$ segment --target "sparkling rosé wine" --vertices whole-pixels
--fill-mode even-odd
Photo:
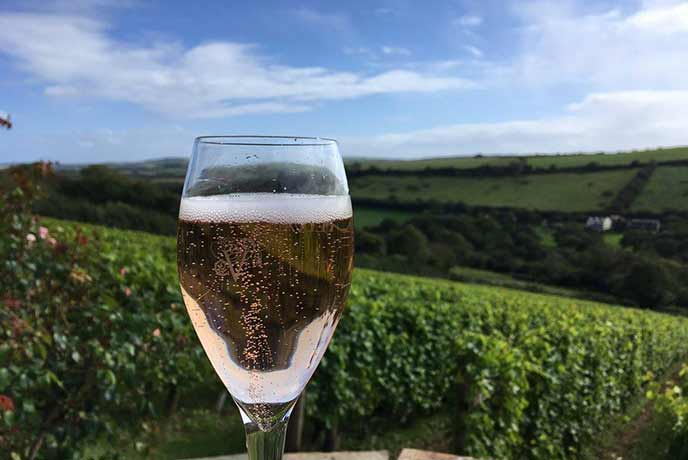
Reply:
[[[269,194],[260,193],[184,198],[181,203],[178,230],[178,266],[183,297],[196,332],[215,370],[233,397],[248,416],[266,430],[299,395],[315,370],[331,338],[342,311],[350,282],[353,263],[353,232],[351,206],[348,196]]]

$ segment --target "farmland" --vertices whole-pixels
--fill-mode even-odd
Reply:
[[[385,219],[390,219],[399,222],[404,222],[418,213],[380,208],[375,208],[363,206],[357,206],[354,210],[354,223],[357,229],[378,225]]]
[[[688,303],[688,270],[683,264],[688,258],[688,246],[682,244],[686,218],[670,211],[662,221],[662,241],[651,241],[636,234],[624,239],[627,231],[620,227],[614,240],[584,230],[586,214],[618,213],[633,219],[633,202],[654,189],[645,186],[655,175],[675,170],[671,190],[677,189],[686,168],[676,165],[655,167],[648,165],[610,169],[587,167],[574,171],[485,170],[455,175],[450,172],[352,174],[349,182],[354,206],[354,219],[358,232],[356,252],[359,267],[412,274],[451,278],[451,270],[457,266],[500,273],[527,282],[527,287],[542,284],[583,293],[582,297],[609,300],[617,303],[655,308],[668,308]],[[39,201],[33,210],[39,214],[166,234],[174,234],[181,184],[136,177],[102,166],[91,166],[67,177],[60,175],[50,182],[49,198]],[[666,208],[662,201],[671,200],[679,204],[670,191],[650,199],[654,213]],[[636,275],[638,282],[629,281]]]
[[[449,425],[436,444],[477,457],[542,460],[575,459],[607,425],[610,415],[620,415],[645,391],[648,371],[660,376],[688,354],[688,318],[571,298],[575,291],[559,290],[550,295],[359,269],[355,271],[347,308],[330,348],[307,390],[308,449],[322,449],[325,438],[356,438],[356,426],[381,418],[386,421],[364,436],[356,448],[373,447],[390,430],[405,430],[405,421],[437,415]],[[189,323],[177,284],[174,238],[46,218],[32,219],[30,177],[18,182],[24,191],[4,194],[0,204],[0,271],[4,292],[0,322],[12,326],[3,330],[0,345],[0,392],[5,423],[1,429],[8,449],[22,459],[31,448],[46,441],[39,459],[73,457],[86,448],[97,459],[100,445],[114,439],[126,439],[148,458],[162,458],[175,451],[162,438],[146,447],[154,426],[175,427],[175,412],[201,408],[209,418],[220,388]],[[427,259],[426,248],[487,264],[521,263],[529,258],[542,259],[542,232],[551,233],[550,249],[593,248],[592,254],[605,253],[601,239],[570,227],[550,227],[540,231],[520,225],[510,210],[490,216],[482,212],[439,218],[423,213],[408,220],[414,225],[387,224],[389,241],[368,235],[369,246],[387,245],[395,265],[416,265]],[[643,288],[644,279],[662,269],[611,260],[612,265],[629,266],[634,276],[623,290],[638,290],[652,307],[653,295],[670,293],[653,281],[652,289]],[[468,267],[453,272],[466,279],[490,277],[490,283],[556,291]],[[185,445],[206,446],[209,451],[194,450],[194,455],[218,454],[217,436],[184,428],[195,440],[185,438]],[[573,275],[559,255],[551,260],[568,279]],[[111,436],[117,426],[128,430],[129,436]],[[537,268],[551,276],[549,264]],[[41,166],[25,171],[44,174]],[[429,232],[430,242],[418,229]]]
[[[662,314],[561,297],[357,269],[346,312],[332,344],[308,389],[309,422],[316,430],[337,419],[343,427],[354,426],[381,412],[395,419],[406,416],[419,417],[444,409],[453,414],[457,380],[472,382],[466,401],[481,400],[480,405],[461,405],[460,419],[465,420],[461,452],[507,459],[572,459],[603,428],[609,414],[621,413],[627,403],[642,390],[646,371],[661,372],[688,352],[688,320]],[[139,400],[159,405],[161,400],[137,389],[175,382],[176,373],[161,377],[163,370],[184,373],[184,387],[206,394],[216,394],[218,386],[199,348],[180,302],[175,276],[174,238],[45,219],[41,223],[58,242],[80,241],[68,258],[79,260],[78,278],[62,290],[62,299],[75,289],[94,289],[108,302],[97,309],[72,308],[68,323],[51,314],[40,321],[58,321],[72,348],[80,350],[79,359],[66,368],[52,366],[55,382],[66,382],[99,357],[80,344],[80,315],[104,314],[112,317],[108,333],[137,340],[138,346],[113,340],[108,352],[119,359],[107,365],[118,379],[103,383],[101,396],[117,394],[115,413],[99,412],[88,417],[123,416],[134,421]],[[20,339],[31,352],[31,366],[10,368],[10,382],[37,366],[51,365],[34,348],[40,345],[31,334],[41,334],[42,328],[9,335],[10,342]],[[42,407],[46,382],[38,381],[20,389],[9,390],[14,399],[32,402],[30,407]],[[32,260],[18,256],[19,264],[50,263],[51,244],[41,239],[31,248]],[[14,420],[29,434],[39,419],[21,409]],[[163,363],[156,360],[151,351],[169,350]],[[87,400],[82,412],[90,407],[104,407]],[[147,366],[147,373],[133,371],[139,366]],[[191,339],[180,349],[180,337]],[[135,387],[126,383],[137,375]],[[88,296],[74,302],[91,302]],[[11,291],[20,296],[20,285]],[[98,273],[96,267],[110,267]],[[11,311],[2,314],[22,315]]]
[[[516,160],[526,161],[529,166],[540,168],[548,168],[552,166],[557,168],[578,167],[593,163],[604,166],[625,165],[636,161],[642,163],[653,161],[660,162],[683,160],[688,160],[688,147],[677,147],[652,150],[642,150],[629,152],[613,153],[538,155],[506,156],[474,156],[439,158],[416,160],[349,160],[348,165],[359,163],[363,170],[374,166],[379,169],[402,170],[414,170],[447,168],[468,169],[483,166],[505,166]]]
[[[436,200],[443,203],[461,203],[477,206],[510,207],[543,210],[576,211],[593,211],[603,209],[610,204],[616,194],[636,173],[635,168],[582,174],[565,173],[503,177],[436,177],[383,175],[377,176],[364,176],[352,179],[349,184],[353,198],[367,198],[381,200],[390,200],[394,197],[400,202],[412,203],[418,200]]]
[[[650,211],[679,210],[683,211],[688,210],[688,167],[684,166],[661,166],[656,169],[639,196],[632,204],[632,211]]]

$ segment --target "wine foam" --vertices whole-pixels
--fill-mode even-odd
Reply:
[[[202,222],[212,222],[216,223],[229,222],[239,223],[260,222],[288,224],[319,223],[348,218],[352,217],[352,209],[349,195],[320,195],[277,193],[259,193],[251,194],[242,194],[187,197],[181,200],[179,215],[179,220]]]

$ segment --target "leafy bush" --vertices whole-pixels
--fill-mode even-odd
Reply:
[[[46,225],[30,217],[28,210],[34,191],[30,169],[14,171],[19,187],[4,192],[0,204],[0,284],[2,288],[0,317],[0,393],[2,420],[0,431],[0,451],[14,459],[73,458],[84,441],[157,411],[178,381],[191,382],[199,380],[205,361],[185,317],[171,264],[174,253],[173,242],[130,232],[128,240],[106,241],[99,232],[84,233],[77,227],[63,228],[59,225]]]
[[[386,251],[385,242],[384,238],[364,230],[359,230],[356,232],[355,245],[356,252],[361,251],[373,255],[383,255]]]
[[[34,203],[34,211],[42,215],[69,219],[106,225],[116,227],[173,235],[176,229],[176,219],[181,191],[181,182],[155,182],[149,179],[139,179],[130,177],[112,168],[102,165],[91,165],[74,174],[59,174],[43,182],[50,190],[45,196]]]
[[[412,225],[408,224],[398,231],[392,233],[387,244],[389,253],[393,254],[406,255],[411,260],[423,262],[428,260],[431,255],[426,236],[422,232]]]

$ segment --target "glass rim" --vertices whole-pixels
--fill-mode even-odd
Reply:
[[[255,146],[283,146],[287,147],[292,146],[337,146],[338,142],[332,138],[304,136],[288,136],[266,135],[206,135],[196,137],[195,143],[218,145],[232,145]]]

